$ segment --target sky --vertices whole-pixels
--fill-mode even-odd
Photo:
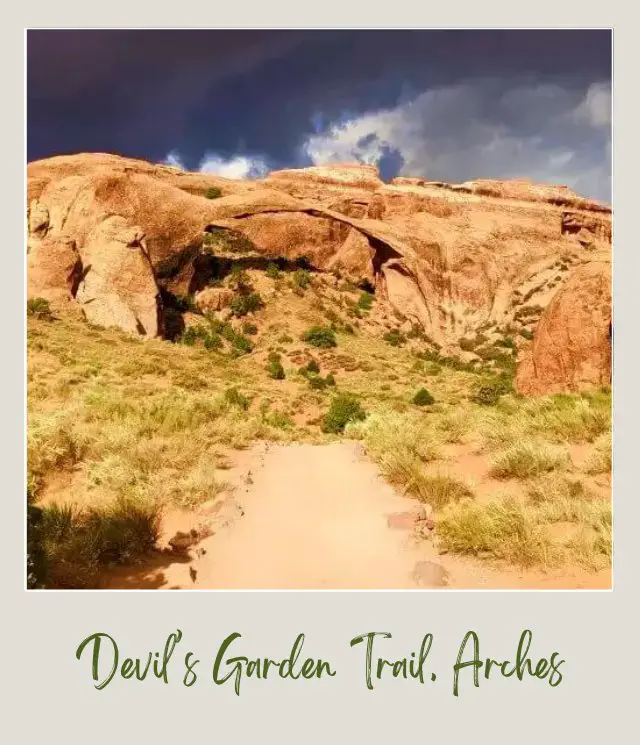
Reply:
[[[402,31],[36,30],[27,32],[27,160],[74,152],[110,152],[234,178],[254,178],[276,169],[354,161],[378,165],[384,181],[398,175],[459,183],[473,178],[522,178],[568,185],[579,193],[609,202],[611,198],[611,33],[605,30],[479,31]]]

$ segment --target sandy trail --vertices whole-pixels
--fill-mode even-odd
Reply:
[[[363,455],[359,445],[350,441],[325,445],[293,444],[261,444],[239,455],[240,465],[234,469],[233,515],[209,536],[190,549],[189,555],[161,554],[143,566],[118,570],[110,575],[105,583],[107,588],[220,589],[422,589],[448,587],[467,588],[545,588],[610,587],[610,574],[547,574],[498,569],[480,561],[438,554],[431,541],[416,540],[412,530],[389,527],[388,515],[415,510],[416,501],[402,496],[383,480],[376,465]],[[164,527],[170,533],[196,526],[202,516],[182,516]]]
[[[387,520],[388,513],[406,511],[416,504],[400,496],[380,478],[374,464],[358,456],[356,447],[350,444],[336,444],[321,446],[299,444],[288,446],[273,446],[262,458],[262,465],[252,477],[253,482],[240,500],[246,515],[227,531],[210,540],[198,571],[197,583],[208,587],[269,589],[378,588],[404,588],[414,586],[410,576],[418,556],[405,531],[388,528]]]

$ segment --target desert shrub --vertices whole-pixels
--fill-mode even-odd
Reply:
[[[212,351],[219,350],[222,346],[222,340],[219,335],[213,334],[209,334],[204,338],[203,343],[206,350]]]
[[[251,252],[256,249],[253,243],[248,237],[239,232],[223,228],[211,227],[204,235],[203,242],[204,252],[210,255],[214,255],[218,252],[225,252],[238,254]]]
[[[242,294],[246,294],[254,290],[248,272],[243,268],[242,263],[234,262],[229,273],[229,284],[231,288]]]
[[[312,326],[302,335],[302,340],[317,348],[329,348],[337,346],[337,344],[334,331],[330,328],[325,326]]]
[[[227,403],[237,407],[244,411],[246,411],[249,407],[249,399],[236,388],[230,388],[225,391],[224,397]]]
[[[485,379],[476,387],[470,398],[475,403],[486,406],[492,406],[496,405],[502,396],[512,391],[512,384],[510,380],[502,375]]]
[[[345,393],[338,393],[332,400],[329,410],[325,415],[322,421],[322,431],[328,433],[342,433],[348,423],[352,422],[361,421],[366,418],[366,414],[359,401],[356,397],[351,394]]]
[[[207,350],[219,350],[222,346],[222,342],[218,333],[210,327],[208,328],[203,325],[187,327],[176,341],[187,346],[193,346],[200,341]]]
[[[291,343],[295,340],[288,334],[284,334],[277,338],[278,343],[282,344],[286,344]]]
[[[519,331],[519,332],[522,337],[529,341],[533,340],[534,336],[533,332],[525,328],[524,328]]]
[[[423,373],[428,376],[438,376],[441,372],[442,368],[439,364],[434,362],[424,364]]]
[[[399,329],[393,329],[383,334],[383,340],[392,346],[398,347],[406,343],[406,338]]]
[[[281,362],[281,356],[277,353],[273,352],[269,354],[267,366],[269,377],[276,380],[281,380],[285,378],[285,372]]]
[[[413,324],[410,331],[407,334],[407,339],[420,339],[424,341],[429,341],[429,338],[426,334],[421,326],[417,324]]]
[[[412,399],[413,404],[420,407],[429,405],[433,404],[435,400],[429,391],[424,388],[420,388],[415,394]]]
[[[41,319],[49,320],[53,317],[49,301],[40,297],[37,297],[27,300],[27,315]]]
[[[366,292],[362,292],[359,298],[357,305],[360,310],[367,311],[371,310],[374,298],[372,294]]]
[[[216,199],[222,197],[222,192],[220,188],[214,186],[207,188],[204,195],[206,199]]]
[[[307,269],[299,268],[293,274],[293,279],[294,285],[301,289],[306,289],[309,285],[311,281],[311,274]]]
[[[264,417],[265,422],[270,426],[275,428],[284,430],[289,429],[294,426],[294,420],[288,415],[279,411],[267,412]]]
[[[312,359],[305,365],[301,367],[299,372],[303,375],[307,376],[311,374],[315,374],[316,375],[320,373],[320,368],[316,360]]]
[[[245,336],[236,332],[235,331],[233,337],[231,341],[232,348],[236,354],[247,354],[253,351],[253,346],[249,339]]]
[[[499,349],[493,346],[483,347],[476,349],[475,353],[483,360],[486,361],[496,360],[502,357],[504,353]]]
[[[503,338],[496,341],[494,345],[501,347],[508,348],[513,350],[517,349],[516,344],[513,338],[508,336]]]
[[[256,335],[258,332],[258,327],[254,324],[245,321],[242,325],[242,332],[247,335]]]
[[[476,348],[475,340],[466,338],[462,338],[459,342],[460,349],[464,351],[471,352]]]
[[[235,296],[231,303],[231,310],[234,315],[238,317],[242,317],[250,313],[255,312],[263,306],[263,302],[259,293],[253,291],[246,294],[242,294]]]
[[[278,267],[275,263],[269,263],[267,267],[265,272],[266,276],[273,280],[279,279],[281,275],[280,271]]]
[[[328,374],[330,375],[327,375],[325,380],[327,386],[333,387],[336,385],[336,381],[334,375],[332,374]]]
[[[325,379],[318,375],[308,375],[308,382],[310,387],[314,390],[323,390],[327,387],[327,383]]]

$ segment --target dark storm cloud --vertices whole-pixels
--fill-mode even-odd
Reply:
[[[238,176],[267,167],[331,161],[343,157],[382,161],[395,173],[401,167],[421,175],[454,180],[483,176],[519,175],[564,180],[605,198],[609,188],[609,128],[606,113],[610,92],[611,40],[608,31],[490,31],[486,32],[372,31],[146,31],[40,31],[28,33],[28,150],[30,159],[64,151],[103,150],[159,160],[171,152],[191,169],[200,166]]]

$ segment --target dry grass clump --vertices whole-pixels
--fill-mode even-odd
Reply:
[[[597,438],[595,442],[595,451],[587,463],[586,468],[587,473],[592,474],[597,474],[611,472],[612,468],[612,438],[611,431]]]
[[[603,391],[593,394],[571,395],[561,394],[533,399],[503,399],[497,408],[485,411],[480,425],[485,444],[489,449],[500,448],[521,438],[536,437],[557,443],[568,442],[572,443],[591,442],[611,430],[611,396],[609,391]]]
[[[372,413],[363,423],[348,424],[346,431],[347,436],[363,440],[368,452],[378,463],[384,476],[392,483],[400,486],[411,494],[418,494],[424,477],[423,469],[424,464],[437,458],[438,454],[438,439],[436,434],[421,415],[403,414],[389,411]]]
[[[423,473],[416,482],[413,487],[412,494],[421,501],[429,504],[435,509],[440,509],[451,503],[458,502],[464,499],[473,498],[474,494],[470,487],[458,479],[452,477],[447,475],[428,475]]]
[[[100,573],[105,567],[135,562],[152,550],[158,538],[160,515],[159,505],[149,502],[121,498],[108,505],[83,508],[72,505],[49,505],[42,508],[34,508],[38,513],[37,545],[31,545],[30,550],[40,555],[34,585],[75,589],[95,586]]]
[[[539,566],[546,567],[567,563],[578,564],[595,571],[609,565],[612,551],[611,502],[596,497],[580,481],[556,474],[547,474],[529,482],[526,500],[521,500],[511,496],[500,496],[486,506],[465,500],[444,510],[437,524],[438,543],[442,550],[464,554],[483,555],[525,567]]]
[[[513,445],[495,456],[490,467],[490,475],[499,479],[519,478],[524,479],[546,472],[560,469],[567,466],[569,462],[568,454],[563,448],[554,447],[543,442],[538,442],[530,440],[523,440]]]
[[[491,557],[522,566],[547,565],[555,561],[554,547],[550,537],[544,529],[537,521],[533,512],[513,497],[504,497],[485,506],[469,501],[450,507],[441,517],[437,526],[439,547],[444,550],[462,554],[489,554]]]
[[[462,443],[472,438],[477,433],[477,418],[475,409],[457,407],[450,411],[445,411],[442,415],[437,417],[435,422],[437,429],[445,443]]]

